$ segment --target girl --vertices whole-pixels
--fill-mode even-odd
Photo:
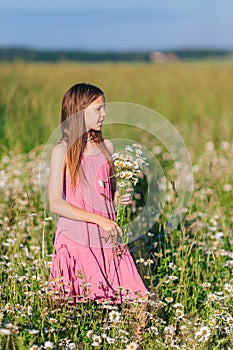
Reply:
[[[114,147],[111,141],[102,138],[101,128],[105,117],[105,100],[104,93],[98,87],[85,83],[73,85],[65,94],[62,103],[61,127],[62,137],[59,143],[52,149],[49,188],[49,196],[50,210],[59,215],[58,224],[54,244],[55,251],[52,258],[49,287],[56,292],[55,299],[73,304],[90,299],[99,301],[107,301],[120,303],[146,295],[147,291],[140,277],[128,248],[120,242],[122,232],[115,220],[115,205],[117,197],[116,183],[111,155],[114,151]],[[121,203],[128,205],[132,204],[130,189],[127,194],[120,198]]]

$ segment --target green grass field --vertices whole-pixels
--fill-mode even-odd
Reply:
[[[1,124],[0,132],[2,147],[5,151],[13,149],[18,152],[26,152],[35,146],[46,142],[50,134],[59,123],[61,101],[65,91],[73,84],[77,82],[91,82],[101,87],[104,91],[108,102],[128,102],[143,105],[157,111],[170,121],[178,130],[190,149],[202,152],[204,143],[211,140],[218,144],[222,140],[232,140],[232,86],[231,77],[233,73],[233,63],[183,63],[154,65],[154,64],[60,64],[51,65],[47,64],[30,64],[16,63],[14,64],[1,64],[1,108],[0,112]]]
[[[139,349],[159,349],[233,349],[233,201],[232,197],[233,181],[232,89],[233,63],[225,63],[125,64],[26,64],[17,62],[12,64],[1,64],[0,108],[1,166],[0,177],[1,199],[1,250],[0,349],[7,349],[113,349],[136,349],[139,345],[133,330],[140,321],[130,311],[127,304],[120,307],[99,305],[89,302],[73,308],[51,300],[51,293],[48,289],[49,268],[53,249],[53,243],[56,227],[56,220],[44,207],[38,185],[38,167],[42,150],[52,131],[59,125],[61,100],[65,91],[76,82],[90,82],[99,86],[105,91],[107,102],[129,102],[145,106],[157,111],[171,122],[178,130],[190,153],[194,178],[194,189],[187,212],[178,227],[168,234],[166,230],[169,214],[178,196],[170,182],[174,175],[172,163],[167,161],[167,152],[162,147],[157,156],[161,165],[167,172],[167,191],[163,208],[152,229],[143,238],[129,245],[139,271],[151,293],[147,323]],[[135,193],[135,203],[139,199]],[[139,309],[140,303],[134,306]]]

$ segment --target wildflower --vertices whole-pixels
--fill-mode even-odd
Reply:
[[[0,328],[0,335],[7,335],[11,334],[11,333],[10,329],[2,328]]]
[[[93,334],[92,337],[92,339],[96,342],[100,343],[102,340],[100,336],[98,335]]]
[[[169,283],[170,281],[174,281],[178,279],[178,277],[173,275],[167,277],[169,278],[164,282]]]
[[[175,317],[178,319],[182,319],[184,315],[184,312],[182,310],[178,309],[176,309]]]
[[[230,327],[233,327],[233,317],[231,316],[230,316],[226,318],[226,321]]]
[[[202,286],[203,290],[205,290],[211,286],[211,283],[207,282],[203,283],[202,282]]]
[[[153,263],[153,260],[149,259],[147,259],[144,263],[145,266],[150,265]]]
[[[206,143],[205,146],[206,151],[209,153],[213,152],[215,148],[215,146],[213,142],[210,141]]]
[[[118,312],[113,310],[113,311],[110,312],[109,315],[110,322],[118,322],[120,320],[121,314]]]
[[[208,298],[211,302],[212,301],[218,300],[218,296],[214,293],[210,293],[212,294],[208,294]]]
[[[146,279],[150,279],[151,277],[147,275],[144,275],[143,278]]]
[[[200,342],[204,342],[208,340],[210,336],[211,333],[209,328],[206,326],[202,326],[198,332],[196,332],[195,337],[196,340]]]
[[[106,340],[108,344],[114,344],[115,340],[114,338],[106,337]]]
[[[28,331],[27,329],[28,333],[32,335],[40,333],[39,332],[39,330],[33,329],[28,329]]]
[[[222,317],[222,312],[218,310],[217,311],[216,309],[215,314],[216,317],[221,319]]]
[[[125,329],[119,329],[119,334],[129,335],[129,332],[124,330]]]
[[[223,189],[225,192],[230,192],[232,189],[232,185],[227,183],[228,184],[224,184]]]
[[[126,161],[125,164],[125,168],[128,169],[132,169],[133,167],[133,163],[129,161]]]
[[[213,326],[211,327],[215,326],[216,322],[216,320],[214,319],[210,319],[209,322],[209,326]]]
[[[152,326],[148,329],[149,333],[154,333],[155,335],[159,335],[159,332],[157,327],[153,326]]]
[[[113,160],[118,158],[119,157],[119,153],[118,152],[114,152],[111,156]]]
[[[164,299],[169,303],[173,302],[174,299],[172,297],[168,297]]]
[[[169,269],[170,267],[173,271],[176,267],[176,265],[172,262],[170,263],[169,264]]]
[[[41,277],[36,275],[34,275],[33,277],[32,275],[32,280],[34,281],[38,280],[36,281],[41,281]]]
[[[220,240],[224,237],[224,233],[222,232],[218,232],[214,234],[216,235],[214,236],[216,240]]]
[[[126,187],[127,186],[125,182],[124,181],[120,181],[118,184],[119,187],[122,188]]]
[[[217,226],[218,223],[215,218],[210,218],[209,223],[213,226]]]
[[[39,350],[40,348],[40,347],[34,344],[30,347],[30,350]]]
[[[15,329],[18,328],[11,323],[6,323],[5,326],[6,328],[11,329]]]
[[[7,303],[5,306],[5,310],[10,313],[11,312],[15,311],[14,310],[14,308],[9,304],[11,303]]]
[[[221,291],[219,292],[215,292],[216,295],[219,296],[223,295],[223,292]]]
[[[229,150],[230,148],[230,143],[226,141],[221,141],[220,145],[223,150]]]
[[[86,335],[89,339],[93,334],[93,330],[89,330],[86,334]]]
[[[233,291],[233,285],[227,283],[226,285],[225,283],[224,289],[230,293],[232,293]]]
[[[121,335],[120,338],[122,343],[126,343],[130,340],[124,335]]]
[[[159,301],[158,303],[158,307],[161,308],[165,307],[166,305],[167,304],[162,301]]]
[[[121,178],[125,178],[127,180],[128,179],[132,179],[133,177],[133,173],[129,171],[124,171],[126,172],[121,172],[120,176]]]
[[[93,347],[98,347],[100,345],[99,342],[95,341],[91,344]]]
[[[25,295],[30,297],[31,296],[35,295],[37,293],[30,291],[25,291],[24,293]]]
[[[172,326],[167,326],[164,328],[164,332],[171,335],[175,333],[175,327],[171,325]]]
[[[154,234],[150,232],[147,232],[147,235],[150,237],[152,237]]]
[[[153,149],[152,148],[154,154],[156,155],[162,153],[162,147],[158,145],[159,146],[154,146]]]
[[[164,257],[163,256],[162,252],[161,252],[156,253],[155,251],[154,255],[160,258]]]
[[[114,160],[114,164],[116,167],[123,168],[125,164],[124,162],[120,160],[116,160],[115,162]]]
[[[179,303],[177,303],[172,306],[176,309],[179,308],[183,308],[183,304]]]
[[[134,148],[142,148],[141,144],[135,143],[132,145]]]
[[[142,258],[138,259],[137,258],[136,263],[144,263],[146,261]]]
[[[128,344],[126,348],[126,350],[134,350],[138,348],[138,344],[134,342],[133,342],[129,344]]]
[[[57,320],[53,318],[49,318],[49,322],[52,323],[57,323]]]
[[[44,348],[49,350],[54,348],[54,346],[53,342],[49,341],[46,341],[44,344]]]
[[[45,333],[51,333],[55,331],[56,330],[52,327],[48,327],[50,328],[44,328]]]

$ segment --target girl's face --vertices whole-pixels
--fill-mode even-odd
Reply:
[[[104,98],[101,94],[99,97],[90,104],[88,106],[85,110],[84,112],[85,116],[85,120],[87,131],[91,129],[98,131],[101,129],[104,118],[106,114],[105,109],[105,103]]]

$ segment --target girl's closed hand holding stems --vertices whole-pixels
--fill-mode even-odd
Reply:
[[[102,137],[102,125],[106,116],[105,107],[105,97],[103,91],[94,85],[82,83],[73,85],[65,94],[62,102],[61,125],[61,139],[53,148],[51,155],[50,177],[49,184],[49,196],[50,210],[59,215],[54,244],[54,251],[50,271],[49,285],[53,301],[65,302],[74,305],[83,301],[91,300],[101,302],[110,301],[114,303],[129,302],[141,297],[146,297],[148,292],[137,270],[132,257],[126,245],[122,243],[123,232],[116,220],[116,205],[119,201],[122,205],[128,206],[132,205],[132,188],[128,188],[124,194],[120,195],[116,188],[116,180],[114,163],[112,157],[114,153],[114,146],[112,142]]]

